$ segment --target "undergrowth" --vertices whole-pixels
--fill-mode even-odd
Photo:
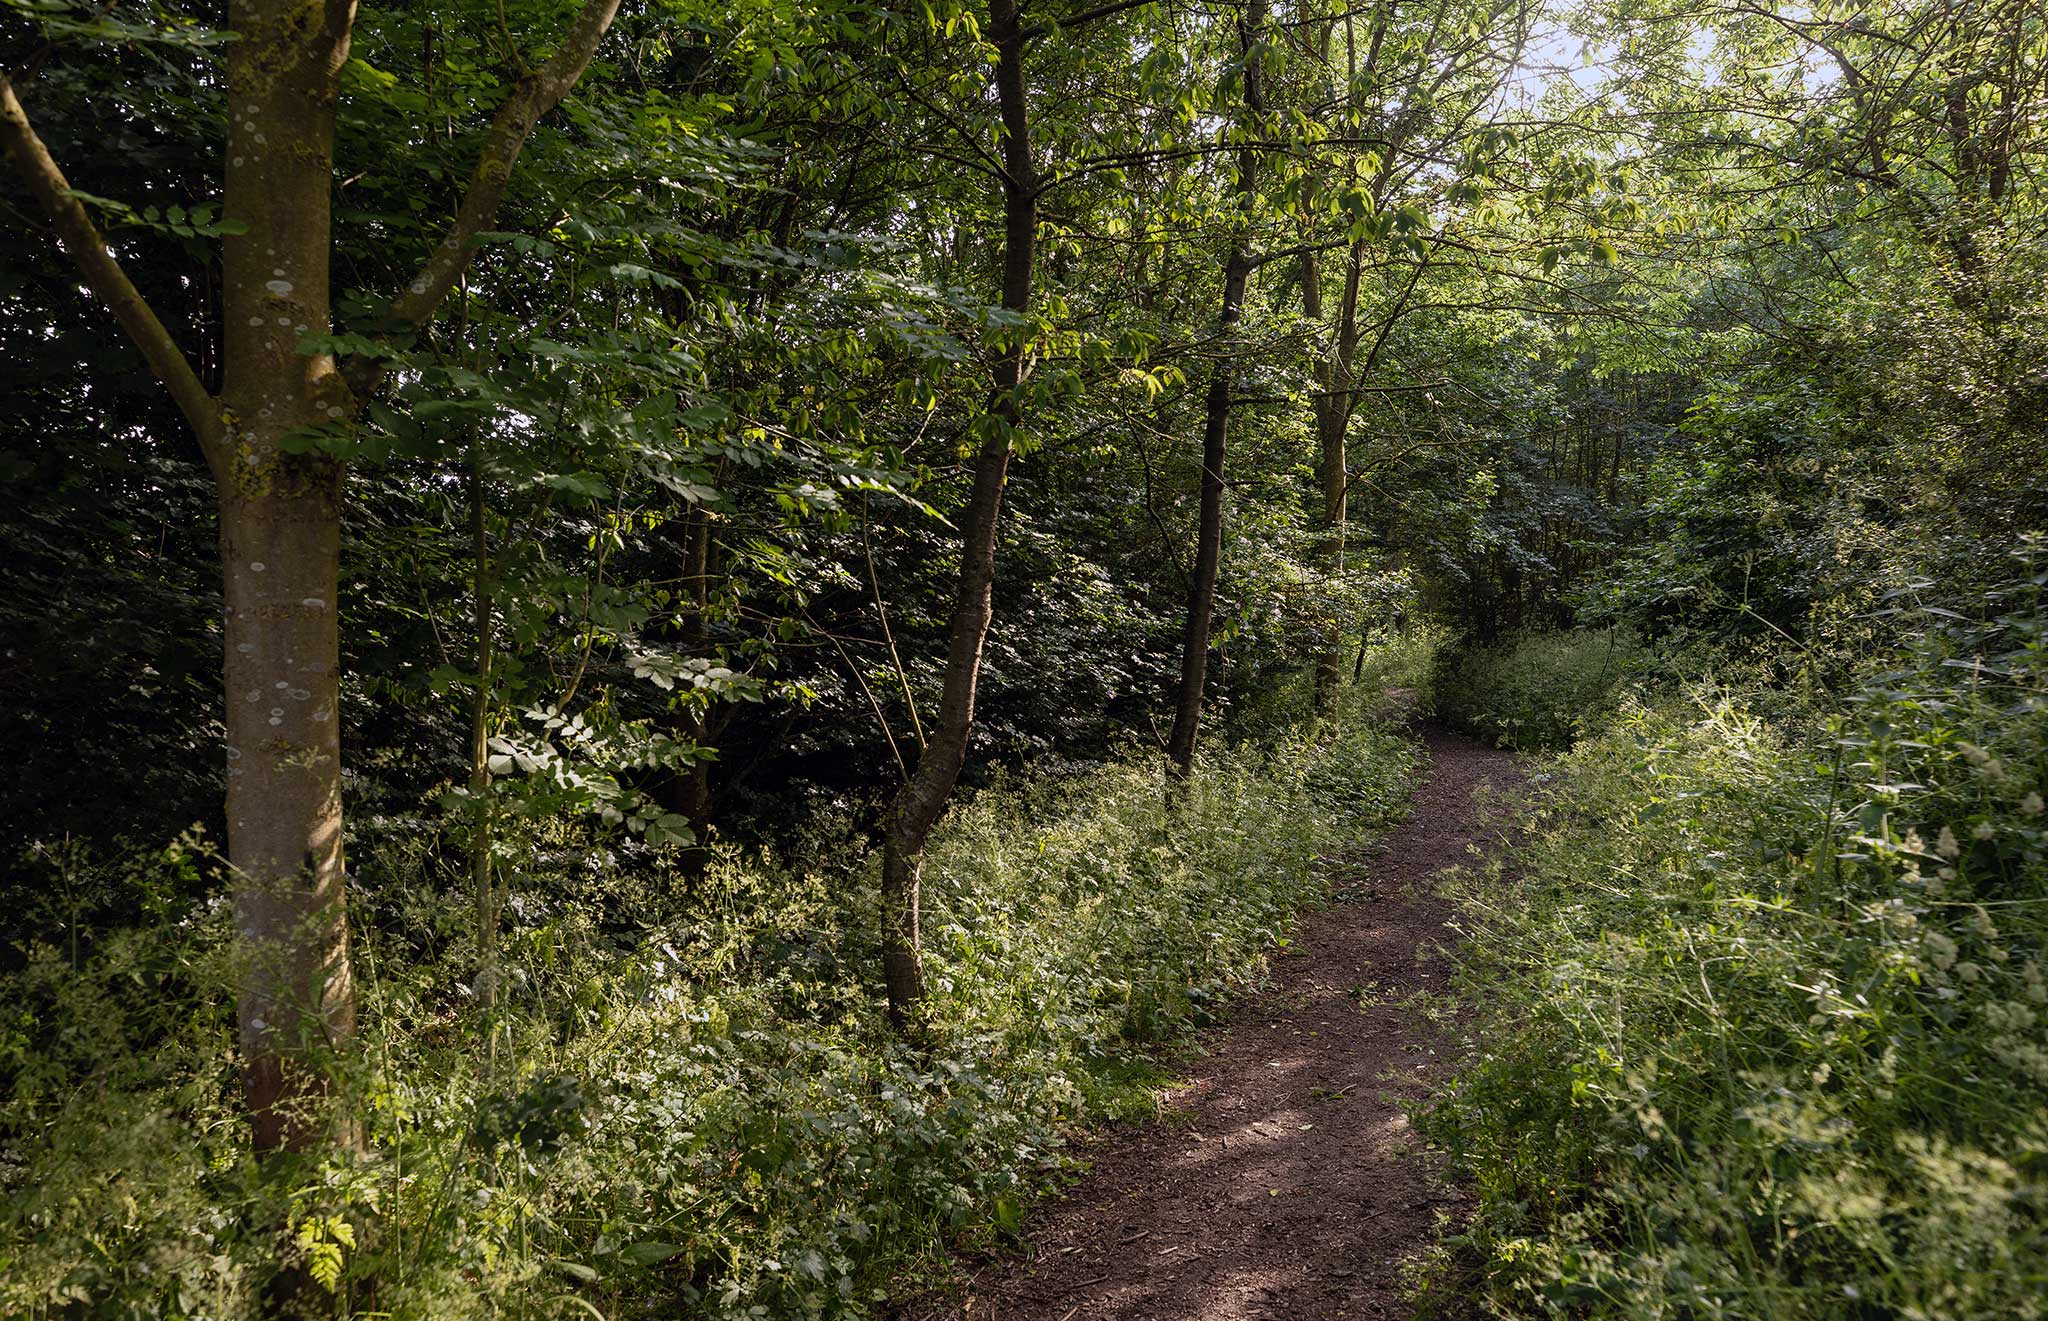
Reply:
[[[2047,579],[2030,552],[2021,577],[1979,603],[1894,601],[1906,639],[1837,708],[1767,723],[1723,687],[1633,703],[1557,762],[1510,857],[1461,883],[1464,985],[1479,1008],[1470,1061],[1418,1124],[1476,1186],[1480,1206],[1433,1286],[1438,1301],[1476,1291],[1498,1312],[1630,1317],[1883,1318],[2039,1317],[2048,1311],[2048,784],[2048,667],[2040,591]]]
[[[1494,645],[1468,649],[1449,663],[1435,687],[1439,710],[1448,720],[1502,747],[1530,750],[1563,748],[1586,730],[1598,728],[1615,710],[1630,679],[1643,673],[1645,656],[1637,640],[1623,628],[1528,633]]]
[[[869,1312],[901,1273],[951,1242],[1015,1231],[1029,1198],[1064,1166],[1062,1138],[1074,1123],[1139,1107],[1158,1078],[1142,1061],[1259,974],[1264,954],[1324,885],[1318,857],[1386,824],[1406,799],[1413,745],[1358,716],[1259,746],[1219,747],[1171,800],[1156,754],[1137,752],[1075,779],[1002,785],[955,809],[933,842],[926,870],[930,1023],[908,1043],[889,1033],[878,1008],[874,861],[854,838],[820,838],[784,859],[720,855],[699,875],[668,856],[547,828],[504,849],[511,894],[497,1002],[477,994],[475,933],[427,823],[389,820],[357,842],[364,1053],[341,1078],[338,1101],[367,1122],[362,1154],[252,1161],[236,1088],[227,913],[202,907],[76,951],[42,947],[1,986],[0,1065],[9,1091],[0,1151],[0,1315],[242,1318],[260,1313],[266,1282],[294,1271],[324,1316],[855,1317]],[[190,885],[201,855],[184,848],[116,867],[122,882],[171,893]]]

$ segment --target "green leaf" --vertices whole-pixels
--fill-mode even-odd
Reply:
[[[667,1260],[679,1254],[683,1250],[679,1245],[656,1241],[643,1241],[626,1246],[618,1254],[621,1259],[634,1266],[651,1266]]]

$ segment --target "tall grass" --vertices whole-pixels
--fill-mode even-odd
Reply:
[[[1492,646],[1472,648],[1457,655],[1435,686],[1438,709],[1448,720],[1502,747],[1531,750],[1564,748],[1583,732],[1600,727],[1615,710],[1628,681],[1643,672],[1645,656],[1634,635],[1619,627],[1524,634]]]

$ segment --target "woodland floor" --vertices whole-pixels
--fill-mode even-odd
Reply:
[[[1218,1321],[1405,1316],[1403,1265],[1428,1244],[1456,1197],[1431,1175],[1403,1107],[1427,1094],[1445,1037],[1416,1001],[1416,992],[1442,991],[1447,970],[1434,951],[1452,936],[1430,878],[1492,843],[1474,795],[1485,783],[1510,790],[1520,779],[1512,757],[1458,735],[1426,732],[1432,763],[1406,822],[1377,848],[1335,861],[1334,903],[1309,917],[1274,962],[1271,984],[1204,1037],[1190,1075],[1170,1092],[1160,1121],[1114,1130],[1089,1151],[1090,1172],[1033,1220],[1020,1254],[965,1267],[972,1274],[949,1302],[913,1314],[927,1321]]]

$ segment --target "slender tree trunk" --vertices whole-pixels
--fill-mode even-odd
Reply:
[[[948,655],[939,709],[917,767],[897,796],[888,815],[883,850],[883,974],[890,1018],[900,1028],[909,1022],[925,993],[919,931],[922,851],[956,784],[971,734],[981,658],[990,619],[1000,509],[1015,427],[1021,420],[1020,390],[1025,374],[1026,332],[1009,329],[1012,338],[994,367],[991,409],[976,452],[972,493],[963,517],[961,566],[949,630]],[[1015,0],[990,0],[990,36],[999,51],[995,79],[1002,129],[1004,232],[1001,305],[1014,313],[1028,312],[1032,297],[1037,225],[1037,182],[1031,148],[1023,60],[1028,39]]]
[[[1318,392],[1312,409],[1318,445],[1322,527],[1320,554],[1326,570],[1334,576],[1345,571],[1349,485],[1347,439],[1354,404],[1355,358],[1359,338],[1358,307],[1363,265],[1363,244],[1352,245],[1345,280],[1327,352],[1313,368]],[[1341,679],[1341,630],[1335,630],[1319,640],[1315,672],[1316,710],[1328,713]],[[1312,261],[1303,259],[1303,308],[1309,319],[1320,320],[1322,314],[1320,290]]]
[[[339,736],[337,590],[342,471],[325,455],[286,453],[281,441],[295,430],[347,416],[350,396],[330,356],[297,352],[301,336],[328,334],[332,151],[339,72],[348,54],[353,4],[308,7],[276,0],[235,0],[229,19],[239,38],[227,48],[228,133],[223,216],[247,228],[224,248],[223,371],[228,460],[220,504],[225,603],[228,854],[236,879],[237,917],[250,954],[238,1011],[249,1102],[258,1150],[308,1147],[331,1135],[319,1103],[325,1084],[321,1056],[345,1048],[356,1026],[345,909]]]
[[[1242,215],[1226,261],[1218,322],[1219,348],[1206,395],[1199,521],[1194,565],[1185,617],[1181,674],[1167,750],[1173,771],[1183,776],[1192,768],[1204,695],[1222,542],[1228,427],[1236,365],[1229,339],[1239,320],[1251,269],[1249,245],[1257,182],[1258,151],[1247,141],[1237,152],[1237,191]],[[1249,0],[1240,22],[1240,43],[1247,57],[1244,73],[1244,104],[1249,121],[1263,110],[1261,62],[1252,55],[1265,21],[1264,0]]]
[[[473,570],[472,627],[477,684],[471,714],[470,808],[474,815],[470,845],[478,961],[476,980],[477,999],[488,1012],[495,1007],[500,981],[498,942],[499,913],[492,860],[495,813],[489,751],[493,701],[494,641],[493,637],[494,587],[490,551],[486,484],[481,441],[472,442],[470,481]],[[496,1069],[496,1023],[490,1021],[486,1065]]]
[[[682,627],[680,641],[685,652],[692,656],[702,655],[708,635],[705,616],[709,598],[711,542],[709,511],[696,507],[686,518],[685,553],[685,574],[691,610]],[[687,818],[701,841],[712,811],[711,764],[705,759],[673,772],[666,786],[665,806]],[[708,737],[708,723],[703,708],[693,700],[683,703],[674,726],[676,736],[694,745],[702,745]]]
[[[1184,621],[1182,663],[1173,724],[1168,739],[1168,753],[1176,773],[1185,774],[1192,768],[1205,689],[1223,532],[1224,471],[1227,455],[1228,416],[1231,405],[1233,362],[1226,354],[1213,367],[1206,395],[1199,515],[1194,563]],[[1226,264],[1222,325],[1227,330],[1238,321],[1249,264],[1241,241],[1234,246]]]

